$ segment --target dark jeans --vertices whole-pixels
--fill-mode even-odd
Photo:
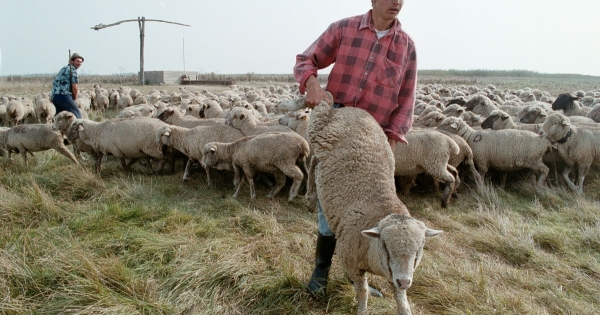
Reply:
[[[57,94],[58,95],[54,95],[53,100],[54,105],[56,109],[56,114],[57,114],[63,111],[68,111],[74,114],[78,120],[82,118],[81,113],[77,105],[73,99],[71,95],[67,95]]]

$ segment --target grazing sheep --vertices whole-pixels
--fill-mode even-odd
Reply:
[[[11,153],[16,152],[21,154],[27,166],[28,164],[27,153],[42,151],[53,149],[57,151],[72,160],[75,164],[79,164],[75,157],[66,147],[63,142],[63,137],[60,133],[53,130],[52,125],[46,124],[30,124],[24,125],[15,126],[6,132],[5,139],[5,148],[8,152],[8,160],[12,162]]]
[[[407,209],[397,196],[394,180],[394,158],[386,136],[381,127],[369,113],[361,109],[350,107],[334,109],[323,101],[312,110],[308,131],[309,140],[314,156],[311,163],[311,176],[307,197],[311,195],[314,182],[320,205],[328,223],[335,233],[337,240],[336,251],[340,261],[354,285],[357,295],[359,314],[366,311],[368,298],[366,272],[385,277],[392,286],[400,314],[411,314],[405,291],[411,286],[413,273],[420,262],[426,237],[438,235],[441,231],[430,230],[424,223],[411,217]]]
[[[125,170],[130,170],[130,167],[139,159],[145,159],[147,167],[153,172],[149,158],[154,158],[161,161],[160,169],[164,162],[162,148],[155,143],[155,139],[156,131],[162,126],[168,125],[154,118],[136,118],[134,119],[113,119],[100,122],[96,122],[85,119],[79,119],[71,124],[76,125],[79,132],[79,137],[83,142],[92,147],[99,157],[96,161],[95,170],[100,174],[101,168],[102,155],[111,155],[120,160],[122,165]],[[128,164],[125,159],[131,159]]]
[[[257,172],[265,172],[272,173],[275,177],[275,185],[266,197],[273,198],[285,185],[287,176],[293,179],[293,183],[290,189],[288,201],[292,201],[297,194],[306,172],[306,158],[310,152],[308,143],[304,138],[295,133],[269,133],[249,137],[245,137],[230,143],[212,142],[205,145],[202,150],[202,164],[205,168],[225,164],[231,165],[236,175],[237,188],[234,197],[238,197],[245,176],[248,180],[250,187],[250,194],[252,199],[256,198],[253,178]],[[240,177],[243,170],[244,177]]]
[[[86,160],[81,156],[81,152],[85,152],[92,155],[96,157],[96,153],[91,146],[88,145],[78,138],[78,132],[77,128],[73,128],[75,129],[74,133],[70,128],[72,124],[77,118],[73,113],[67,111],[63,111],[56,115],[52,130],[60,132],[64,136],[66,136],[68,141],[72,145],[75,157],[79,160]]]
[[[245,136],[239,130],[223,124],[211,126],[201,126],[193,128],[187,128],[175,126],[165,126],[158,129],[155,135],[155,141],[160,146],[168,146],[186,155],[189,159],[186,166],[182,180],[185,181],[189,178],[190,169],[193,161],[201,161],[203,156],[202,153],[203,146],[210,142],[232,142]],[[211,185],[210,174],[210,168],[205,168],[207,176],[207,181],[209,186]]]
[[[600,130],[590,130],[573,126],[567,116],[559,113],[552,113],[542,125],[539,133],[540,137],[544,138],[556,145],[559,155],[564,161],[566,165],[563,171],[563,176],[570,188],[580,194],[583,194],[583,185],[584,179],[593,163],[597,165],[600,160]],[[574,184],[568,176],[577,164],[577,173],[578,185]]]
[[[548,174],[549,170],[542,160],[543,156],[551,147],[550,142],[537,136],[531,132],[511,129],[493,131],[481,130],[475,130],[466,124],[462,119],[454,117],[448,117],[437,128],[463,137],[472,148],[474,156],[474,162],[478,169],[482,179],[484,179],[489,167],[505,171],[510,171],[528,168],[535,172],[538,176],[537,182],[538,186],[542,186]]]

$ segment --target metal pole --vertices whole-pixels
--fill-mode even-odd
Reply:
[[[139,85],[143,86],[145,84],[144,65],[144,49],[145,27],[145,17],[138,17],[138,22],[140,30],[140,70],[139,81]]]

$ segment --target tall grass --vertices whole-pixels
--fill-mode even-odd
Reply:
[[[356,312],[354,292],[335,256],[326,297],[312,297],[305,288],[313,264],[317,214],[309,212],[301,200],[286,202],[286,188],[274,201],[264,198],[270,188],[257,182],[257,199],[250,200],[248,190],[243,190],[238,198],[232,198],[233,188],[231,174],[219,173],[213,186],[208,186],[201,170],[194,171],[192,180],[183,184],[181,167],[172,174],[147,175],[141,165],[134,165],[132,173],[124,172],[117,161],[110,159],[106,162],[101,175],[93,174],[92,165],[76,166],[62,155],[48,151],[36,153],[27,168],[18,155],[12,164],[3,157],[0,161],[0,314],[346,314]],[[600,232],[599,173],[595,168],[586,178],[585,194],[580,197],[559,183],[539,190],[521,176],[514,176],[504,189],[498,188],[493,180],[483,191],[474,190],[471,182],[465,182],[447,209],[439,209],[440,195],[427,185],[417,186],[410,195],[400,195],[413,216],[444,233],[427,241],[424,257],[408,294],[414,314],[597,314],[600,307]],[[372,314],[396,314],[390,286],[381,277],[369,276],[370,284],[382,290],[384,298],[369,300]]]

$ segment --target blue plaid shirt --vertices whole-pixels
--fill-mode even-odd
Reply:
[[[53,99],[55,95],[59,94],[66,95],[72,95],[71,88],[71,84],[78,84],[77,70],[75,67],[69,64],[69,65],[63,67],[58,73],[55,77],[53,81],[53,87],[51,97]],[[70,65],[71,71],[68,69]],[[72,71],[72,77],[70,76]]]

